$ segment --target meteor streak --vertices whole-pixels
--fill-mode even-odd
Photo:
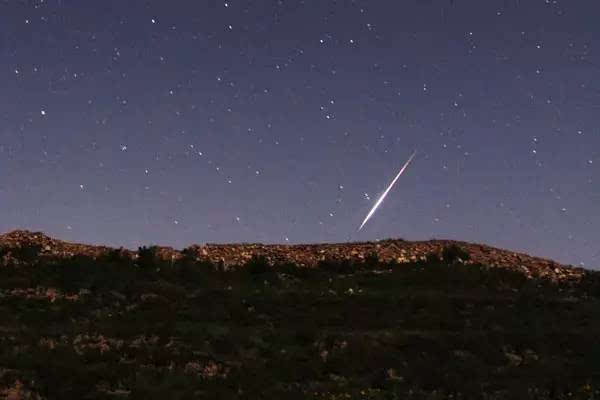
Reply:
[[[410,163],[416,154],[416,150],[410,157],[387,188],[379,198],[374,205],[367,215],[358,229],[359,232],[371,217],[383,201],[386,196],[401,175]]]

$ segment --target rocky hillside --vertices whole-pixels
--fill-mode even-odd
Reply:
[[[226,267],[243,265],[254,256],[264,256],[270,264],[279,264],[292,263],[299,266],[314,267],[320,262],[334,260],[362,261],[367,257],[374,254],[383,262],[407,263],[425,259],[430,254],[441,254],[444,248],[453,245],[459,247],[469,254],[469,259],[463,261],[470,263],[501,267],[520,272],[529,277],[545,278],[556,281],[564,281],[579,282],[587,272],[585,269],[562,265],[554,261],[479,244],[445,240],[411,241],[389,239],[377,242],[293,245],[235,244],[215,244],[193,245],[184,250],[189,254],[193,254],[197,260],[220,264]],[[0,247],[5,249],[5,260],[9,249],[27,248],[36,249],[36,258],[67,258],[77,254],[98,258],[114,249],[103,246],[95,246],[65,242],[51,238],[39,232],[17,230],[0,236]],[[153,246],[154,253],[162,259],[175,261],[183,257],[183,252],[169,247]],[[123,253],[130,257],[137,258],[137,252],[124,249]]]
[[[360,243],[280,246],[253,244],[192,246],[181,251],[166,247],[143,247],[136,251],[69,243],[26,231],[14,231],[0,237],[0,399],[355,399],[600,399],[600,284],[599,273],[482,245],[447,241],[408,242],[400,240]]]

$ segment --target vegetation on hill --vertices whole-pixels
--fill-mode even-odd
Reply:
[[[222,399],[297,399],[590,399],[600,397],[600,293],[595,282],[582,283],[581,287],[568,287],[548,281],[530,279],[513,270],[463,262],[470,256],[458,247],[450,247],[421,261],[408,263],[382,262],[374,252],[362,260],[322,260],[317,268],[302,268],[292,264],[272,265],[258,254],[237,269],[198,260],[194,251],[184,250],[180,259],[161,259],[158,246],[140,248],[135,258],[116,248],[98,257],[75,255],[69,258],[39,258],[40,248],[0,249],[0,258],[10,253],[11,259],[0,268],[0,397],[20,398],[185,399],[199,398]]]

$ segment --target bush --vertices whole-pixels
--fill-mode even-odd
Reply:
[[[83,288],[88,289],[94,285],[97,276],[105,272],[106,271],[101,270],[101,266],[91,257],[83,255],[74,255],[59,264],[58,275],[60,287],[67,292],[76,292]]]
[[[272,270],[272,268],[269,263],[267,258],[263,255],[253,255],[251,259],[246,262],[245,267],[246,270],[249,274],[254,275],[263,274]]]
[[[445,262],[450,263],[456,263],[459,259],[464,261],[469,259],[469,254],[465,250],[458,246],[454,244],[445,247],[442,253],[442,257]]]
[[[284,263],[276,265],[276,269],[278,273],[286,274],[299,279],[308,279],[312,277],[319,277],[319,270],[315,268],[298,266],[297,264],[292,263]]]
[[[349,259],[330,259],[322,260],[318,262],[318,268],[324,271],[339,274],[350,274],[356,271],[356,267],[355,262]]]
[[[0,260],[4,255],[9,253],[9,249],[8,247],[4,245],[0,245]]]
[[[159,261],[158,256],[158,246],[152,246],[148,247],[142,246],[138,248],[138,253],[137,263],[140,267],[144,268],[148,268],[157,267],[158,261]]]
[[[426,255],[425,258],[424,262],[427,264],[432,264],[439,265],[446,259],[442,259],[439,254],[435,252],[431,252]]]
[[[26,245],[19,247],[12,248],[9,250],[11,254],[14,258],[27,263],[30,263],[38,261],[38,257],[42,249],[41,245],[35,244]]]
[[[217,266],[207,260],[196,261],[186,257],[184,257],[179,259],[175,262],[174,269],[177,279],[181,281],[185,286],[195,286],[207,283],[209,280],[214,279],[214,274],[217,270]]]
[[[374,269],[380,266],[381,263],[379,257],[378,253],[375,251],[370,251],[366,256],[364,260],[364,266],[369,269]]]
[[[181,252],[181,256],[182,254],[181,260],[183,260],[187,262],[194,262],[196,259],[196,253],[194,249],[190,247],[186,247],[188,248],[184,248]]]
[[[107,250],[107,252],[101,255],[98,259],[100,262],[115,263],[129,263],[131,260],[124,251],[122,247],[119,248]]]

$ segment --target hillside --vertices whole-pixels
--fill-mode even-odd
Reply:
[[[114,398],[127,399],[255,398],[364,399],[588,399],[600,397],[600,281],[598,272],[561,265],[555,262],[478,244],[438,240],[416,242],[389,240],[372,243],[293,245],[195,245],[181,251],[155,246],[134,251],[63,242],[39,233],[16,231],[0,236],[0,388],[0,398],[19,399]]]

